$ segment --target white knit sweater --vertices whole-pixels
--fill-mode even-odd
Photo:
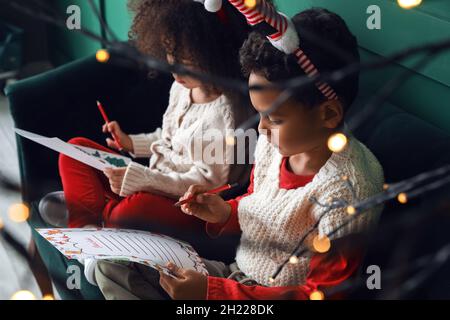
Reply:
[[[382,191],[384,181],[382,168],[373,154],[355,138],[351,137],[345,150],[340,153],[334,153],[316,175],[312,181],[303,187],[289,190],[279,188],[280,165],[283,157],[267,140],[266,136],[261,136],[256,147],[254,177],[254,192],[240,200],[238,208],[239,223],[242,231],[241,241],[237,252],[236,261],[240,269],[249,277],[266,286],[286,286],[303,284],[308,272],[310,258],[302,257],[297,265],[288,264],[273,283],[269,283],[269,278],[280,264],[290,255],[300,239],[324,212],[322,207],[310,201],[311,197],[316,197],[320,203],[325,204],[333,197],[353,202],[351,191],[344,184],[341,176],[347,176],[353,185],[357,198],[361,200]],[[375,224],[382,208],[377,208],[367,212],[336,234],[332,239],[341,237],[357,231],[364,231]],[[333,209],[319,223],[318,231],[320,235],[327,234],[343,223],[349,217],[345,209]],[[306,245],[312,247],[312,240],[317,232],[307,238]]]
[[[120,195],[125,197],[140,191],[150,192],[176,198],[184,194],[191,184],[200,184],[210,188],[216,187],[229,182],[236,182],[240,178],[246,179],[249,167],[241,165],[232,165],[228,157],[233,156],[233,147],[226,146],[224,142],[223,164],[206,162],[194,154],[194,147],[204,149],[211,144],[211,139],[202,135],[209,129],[214,129],[222,134],[222,140],[229,130],[234,130],[235,126],[239,124],[231,103],[223,94],[211,103],[199,104],[192,103],[189,90],[174,81],[170,93],[169,104],[164,116],[162,127],[151,134],[130,135],[134,149],[132,154],[136,157],[150,157],[149,167],[133,162],[128,165],[122,185]]]

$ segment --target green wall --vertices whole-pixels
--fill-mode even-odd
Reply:
[[[301,1],[278,1],[279,9],[291,15],[302,10],[313,7],[324,7],[339,14],[345,19],[353,33],[357,36],[359,42],[363,61],[367,61],[378,58],[410,46],[424,44],[430,41],[435,41],[450,37],[450,0],[425,0],[421,6],[411,10],[405,10],[399,7],[395,0],[303,0]],[[423,69],[410,71],[414,74],[411,79],[395,92],[390,101],[394,104],[434,124],[450,133],[450,53],[448,50]],[[373,93],[388,80],[406,68],[410,69],[416,59],[408,59],[386,69],[378,70],[362,75],[362,88],[367,93]],[[367,7],[372,4],[380,6],[382,26],[380,30],[369,30],[366,26],[366,21],[369,16],[366,12]]]
[[[315,6],[327,8],[341,15],[358,38],[362,57],[364,61],[378,58],[407,47],[450,37],[450,0],[425,0],[420,7],[410,10],[401,9],[394,0],[276,0],[279,9],[291,16],[300,11]],[[419,70],[410,70],[414,75],[393,96],[390,101],[394,104],[434,124],[450,133],[450,52],[438,56],[434,61],[424,68]],[[72,31],[55,31],[51,45],[55,62],[59,64],[94,53],[101,45]],[[127,0],[106,0],[106,16],[108,23],[122,40],[126,40],[131,18],[126,6]],[[367,94],[373,93],[389,79],[402,70],[410,69],[416,59],[410,59],[398,63],[388,68],[362,74],[362,90]],[[68,5],[75,4],[80,5],[82,12],[82,25],[95,32],[100,33],[100,27],[97,20],[91,11],[86,0],[53,0],[60,11],[64,12]],[[369,16],[366,12],[368,5],[377,4],[381,8],[382,30],[369,30],[366,26],[366,21]]]
[[[53,56],[53,60],[56,64],[60,64],[90,55],[98,50],[102,46],[99,42],[87,38],[76,31],[52,29],[53,36],[51,42]],[[119,39],[124,40],[128,39],[128,30],[131,23],[131,15],[127,9],[127,0],[105,0],[105,11],[108,24]],[[98,20],[86,0],[54,0],[54,5],[61,14],[65,14],[67,7],[73,4],[78,5],[81,9],[81,19],[83,27],[99,35],[101,34],[101,29]],[[99,7],[99,0],[93,0],[97,7]]]

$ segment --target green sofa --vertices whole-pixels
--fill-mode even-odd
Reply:
[[[16,127],[48,136],[57,136],[65,140],[77,136],[85,136],[103,144],[104,138],[99,128],[103,121],[94,103],[97,99],[101,100],[108,109],[111,119],[119,119],[125,130],[136,132],[147,131],[160,125],[162,115],[166,107],[171,80],[168,76],[162,75],[154,79],[148,79],[146,73],[132,66],[119,66],[112,64],[98,64],[93,56],[69,64],[41,75],[18,82],[6,88],[6,94],[9,100]],[[387,182],[397,181],[450,162],[450,141],[449,136],[437,128],[391,104],[386,103],[354,134],[374,152],[384,167]],[[45,227],[37,212],[37,203],[47,193],[61,189],[57,166],[57,154],[36,144],[17,137],[24,201],[31,204],[32,215],[29,221],[32,228]],[[102,299],[98,289],[83,281],[80,290],[67,290],[66,283],[68,265],[77,264],[63,257],[34,231],[34,240],[62,299]],[[220,251],[214,242],[199,244],[196,247],[202,254],[210,258],[222,257],[226,260],[232,260],[236,238],[220,244]],[[368,263],[384,261],[390,248],[377,248],[369,251]],[[394,203],[386,206],[382,220],[388,219],[398,211],[398,206]],[[363,94],[351,110],[356,111],[363,103],[367,94]],[[363,297],[365,293],[358,293],[358,297]]]

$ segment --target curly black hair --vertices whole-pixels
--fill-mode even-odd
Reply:
[[[250,29],[244,17],[228,2],[224,2],[223,7],[225,14],[224,18],[220,18],[219,14],[208,12],[201,3],[191,0],[135,0],[128,3],[135,15],[129,35],[130,39],[141,52],[165,61],[167,54],[173,56],[176,63],[182,63],[184,59],[192,61],[199,70],[211,75],[244,80],[239,63],[239,51],[248,36]],[[220,88],[213,88],[225,93],[227,90]]]
[[[356,62],[360,61],[357,39],[350,31],[345,22],[339,15],[322,8],[311,8],[296,15],[291,19],[300,37],[300,46],[321,73],[336,70]],[[271,82],[281,81],[300,76],[306,75],[298,64],[294,55],[288,55],[278,50],[260,32],[252,32],[240,51],[240,59],[243,72],[247,76],[253,72],[263,75]],[[337,83],[329,83],[337,93],[345,111],[354,102],[359,89],[359,73]],[[311,108],[327,100],[323,94],[314,85],[295,92],[294,97],[297,101]],[[340,52],[345,54],[345,58],[319,45],[312,39],[311,34],[317,39],[323,39],[325,43],[335,46]]]

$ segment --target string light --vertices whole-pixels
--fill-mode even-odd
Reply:
[[[348,142],[347,136],[345,134],[341,133],[337,133],[330,136],[330,138],[328,140],[328,148],[332,151],[337,153],[342,151],[344,149]]]
[[[253,8],[258,4],[257,0],[245,0],[244,5],[245,3],[245,6],[249,8]]]
[[[18,223],[23,222],[25,222],[29,217],[29,209],[25,204],[21,203],[17,203],[10,206],[8,210],[8,215],[11,220]]]
[[[422,0],[397,0],[399,6],[403,8],[404,9],[410,9],[419,6],[422,2]]]
[[[385,190],[385,191],[389,189],[389,184],[384,184],[383,186],[383,190]]]
[[[397,199],[400,203],[405,204],[408,202],[408,197],[406,193],[400,193],[397,197]]]
[[[35,295],[31,292],[27,290],[20,290],[12,295],[10,299],[11,300],[36,300],[36,299]]]
[[[329,238],[326,235],[322,236],[317,235],[317,236],[314,237],[313,242],[313,249],[319,253],[323,253],[328,252],[331,246],[331,242]]]
[[[110,58],[110,54],[107,50],[103,49],[101,49],[96,52],[96,60],[101,63],[106,63],[108,62]]]
[[[47,294],[43,296],[42,300],[55,300],[53,295],[51,294]]]
[[[273,284],[275,281],[276,280],[272,277],[269,278],[269,283]]]
[[[299,258],[296,256],[294,255],[290,257],[289,262],[292,264],[297,264],[299,262]]]
[[[352,215],[354,215],[357,211],[355,207],[353,206],[348,206],[346,210],[347,212],[347,214]]]
[[[312,292],[309,297],[310,300],[324,300],[325,298],[325,296],[323,292],[319,290],[316,290]]]

